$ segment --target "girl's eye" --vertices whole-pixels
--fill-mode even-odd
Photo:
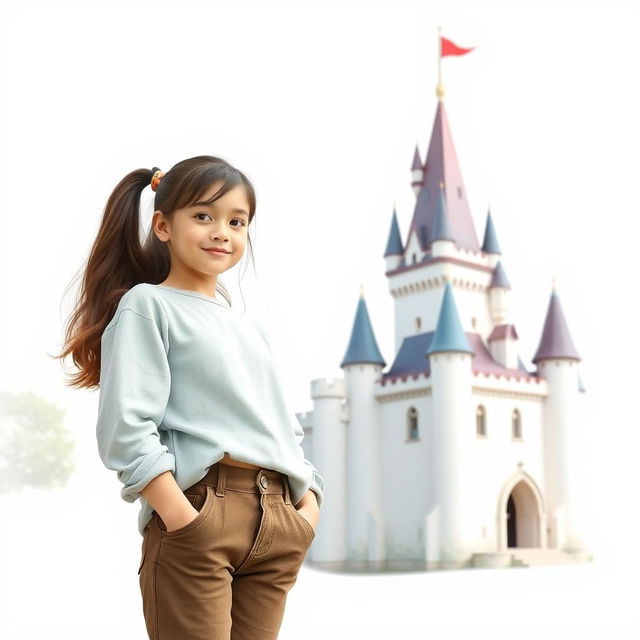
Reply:
[[[194,216],[200,220],[202,220],[203,219],[198,217],[200,216],[207,216],[211,218],[209,214],[205,212],[201,212],[197,214]],[[246,226],[246,224],[243,219],[237,218],[236,218],[232,220],[234,220],[240,222],[240,225],[234,225],[237,226]]]

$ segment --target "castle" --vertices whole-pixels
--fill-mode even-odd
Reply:
[[[389,367],[379,350],[362,290],[342,366],[344,378],[311,381],[312,411],[295,414],[305,430],[304,451],[325,478],[327,490],[316,537],[307,555],[310,565],[341,570],[407,570],[513,566],[588,561],[585,478],[583,388],[578,369],[580,357],[572,340],[557,291],[551,293],[539,344],[532,361],[537,369],[529,372],[518,355],[518,334],[510,316],[510,289],[494,224],[488,211],[482,244],[478,242],[443,100],[444,88],[437,84],[438,104],[426,158],[423,163],[416,145],[412,168],[416,205],[404,244],[394,210],[384,257],[389,289],[395,304],[395,355]]]

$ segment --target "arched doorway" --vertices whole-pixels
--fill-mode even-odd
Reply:
[[[498,502],[498,519],[497,526],[499,550],[516,547],[534,548],[539,547],[546,548],[547,544],[545,528],[546,516],[541,493],[532,478],[523,471],[519,471],[505,483]]]

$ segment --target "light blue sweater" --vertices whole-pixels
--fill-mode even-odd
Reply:
[[[309,488],[313,490],[321,507],[325,489],[324,480],[309,460],[305,459],[301,443],[305,435],[299,421],[287,406],[276,364],[264,331],[258,322],[236,312],[215,298],[198,292],[141,282],[122,295],[113,317],[103,332],[101,343],[100,392],[96,433],[100,458],[108,469],[115,470],[122,484],[121,497],[129,503],[141,498],[138,527],[142,536],[154,509],[139,492],[154,478],[165,471],[172,471],[179,487],[184,490],[202,479],[210,466],[222,458],[226,451],[235,459],[285,473],[289,479],[292,500],[295,505]]]

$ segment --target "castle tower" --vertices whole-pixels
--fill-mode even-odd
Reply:
[[[550,546],[574,552],[586,549],[585,534],[586,530],[587,504],[584,481],[586,474],[584,449],[586,437],[581,419],[580,392],[581,384],[578,373],[578,363],[581,359],[573,343],[557,292],[554,286],[550,299],[539,345],[532,361],[538,366],[538,374],[547,380],[548,392],[544,407],[544,432],[545,476]]]
[[[345,411],[346,385],[343,379],[319,379],[312,380],[310,392],[313,404],[313,461],[317,468],[321,470],[330,498],[323,503],[322,514],[317,526],[316,536],[309,552],[310,560],[314,563],[321,563],[326,567],[341,567],[346,559],[346,497],[343,488],[346,487],[347,445]]]
[[[382,470],[380,446],[380,416],[375,395],[376,385],[385,363],[379,350],[370,321],[362,289],[347,350],[340,366],[343,370],[347,389],[349,421],[347,431],[347,477],[348,499],[345,509],[347,556],[353,567],[360,561],[370,567],[385,562],[385,546],[382,501]]]
[[[471,396],[473,351],[467,339],[458,314],[451,285],[448,281],[445,286],[436,329],[426,354],[430,362],[432,410],[431,419],[432,433],[431,480],[433,500],[426,524],[426,565],[441,568],[462,566],[468,557],[469,541],[467,537],[471,527],[467,517],[470,481],[467,475],[469,466],[464,458],[469,456],[472,435],[469,425],[472,414]]]

